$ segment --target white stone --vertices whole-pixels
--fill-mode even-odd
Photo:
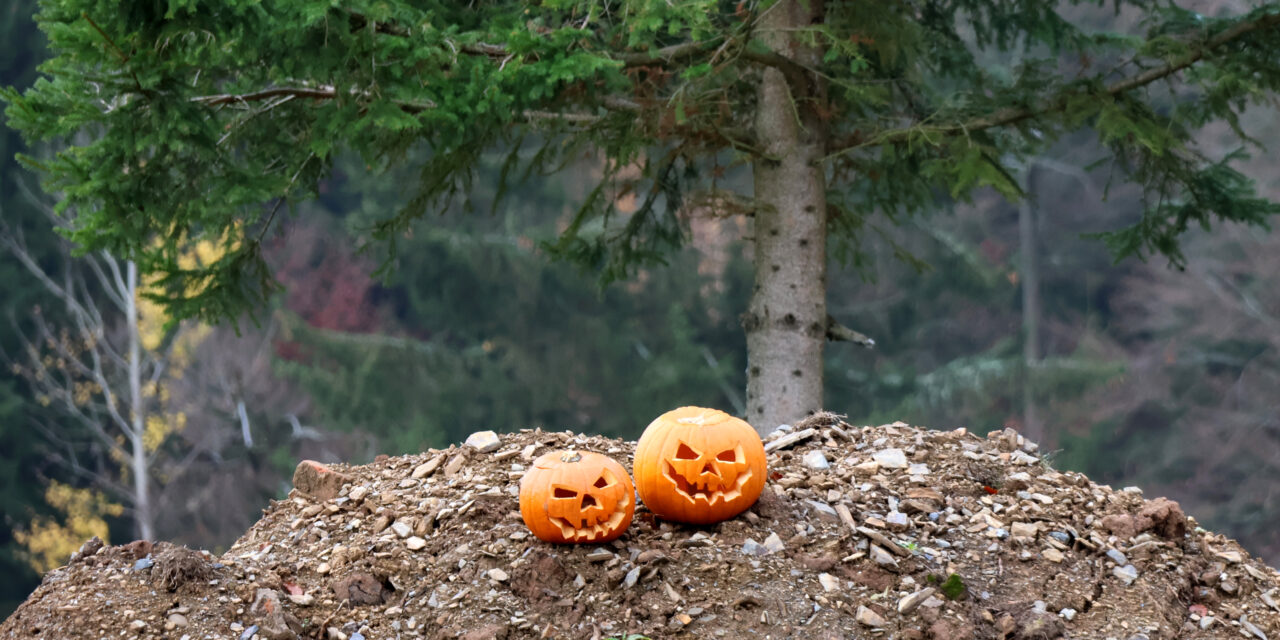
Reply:
[[[491,452],[496,450],[501,446],[501,442],[498,436],[495,432],[490,430],[477,432],[472,434],[466,439],[465,444],[483,453]]]
[[[864,606],[859,606],[855,618],[860,624],[871,627],[884,627],[886,623],[885,619],[870,609]]]
[[[839,579],[827,573],[821,573],[818,577],[818,579],[825,591],[830,592],[838,590],[840,587],[840,583]]]
[[[921,590],[903,597],[899,601],[897,608],[898,612],[903,615],[910,614],[935,592],[935,588],[930,587]]]
[[[488,571],[488,576],[493,580],[500,582],[506,581],[509,577],[507,573],[500,568],[493,568]]]
[[[811,450],[804,454],[802,461],[807,467],[818,470],[828,469],[830,464],[822,451],[818,450]]]
[[[1131,565],[1113,567],[1112,574],[1124,581],[1126,585],[1130,585],[1137,579],[1138,575],[1136,568]]]
[[[396,521],[390,527],[395,534],[400,538],[407,538],[411,535],[413,531],[411,526],[405,522],[401,521]]]
[[[408,549],[416,551],[426,547],[426,541],[422,538],[417,536],[409,537],[406,542]]]
[[[782,551],[785,549],[785,545],[776,533],[771,533],[766,539],[763,544],[763,546],[768,553],[774,553]]]
[[[906,469],[909,465],[906,456],[902,449],[898,448],[889,448],[877,452],[873,454],[873,458],[882,467],[894,469]]]

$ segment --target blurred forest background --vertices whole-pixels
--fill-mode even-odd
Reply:
[[[446,445],[480,429],[548,428],[636,437],[652,417],[679,404],[711,405],[743,414],[745,343],[738,320],[749,295],[750,273],[741,238],[750,229],[735,218],[689,218],[690,244],[670,265],[601,291],[593,279],[541,255],[538,243],[554,237],[590,186],[593,168],[588,161],[569,177],[533,184],[494,211],[447,211],[414,227],[385,278],[372,277],[383,256],[355,252],[372,220],[398,207],[411,174],[371,175],[355,158],[341,164],[319,199],[299,206],[271,243],[269,259],[284,289],[258,316],[235,327],[185,324],[165,330],[166,319],[143,302],[132,327],[111,273],[122,266],[108,256],[74,257],[52,229],[49,201],[12,159],[23,143],[9,129],[0,128],[0,307],[0,510],[0,615],[6,615],[36,586],[40,570],[59,565],[90,534],[126,543],[135,531],[129,459],[94,429],[113,418],[84,398],[128,381],[107,362],[101,371],[78,370],[70,355],[96,352],[77,323],[95,322],[104,342],[138,343],[148,367],[141,398],[156,538],[222,550],[253,522],[268,499],[284,496],[294,464],[303,457],[354,462]],[[826,405],[858,425],[900,420],[936,428],[966,427],[980,434],[1009,425],[1033,436],[1056,466],[1086,472],[1097,481],[1173,497],[1204,525],[1234,537],[1275,565],[1280,558],[1280,323],[1280,237],[1228,227],[1188,235],[1186,271],[1131,260],[1114,265],[1100,242],[1082,236],[1137,220],[1136,194],[1085,169],[1103,153],[1083,135],[1028,164],[1022,177],[1033,199],[1013,206],[993,194],[883,229],[858,268],[833,263],[828,309],[842,322],[876,339],[874,350],[836,344],[828,349]],[[0,85],[24,87],[34,81],[44,45],[31,19],[36,0],[13,0],[0,11]],[[1280,201],[1275,149],[1280,148],[1280,113],[1254,112],[1242,126],[1273,151],[1242,163],[1266,197]],[[1227,135],[1205,129],[1201,140],[1210,149]],[[59,292],[77,295],[80,312],[69,309]]]

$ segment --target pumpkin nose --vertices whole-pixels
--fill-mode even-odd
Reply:
[[[709,473],[718,477],[719,477],[718,469],[716,467],[713,462],[706,462],[700,473],[703,474],[707,474]]]
[[[589,507],[597,507],[598,503],[594,497],[588,494],[584,495],[581,504],[581,508],[585,510]]]

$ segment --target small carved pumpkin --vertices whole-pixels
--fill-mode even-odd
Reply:
[[[637,443],[634,466],[636,485],[641,498],[650,511],[666,519],[697,524],[709,524],[730,518],[749,508],[759,497],[766,479],[766,460],[763,445],[757,433],[748,423],[718,410],[695,407],[682,407],[662,415],[648,426]]]
[[[523,520],[533,534],[542,540],[555,543],[596,543],[610,541],[620,536],[630,524],[635,509],[634,488],[626,470],[617,462],[603,455],[589,452],[556,451],[540,456],[522,478],[520,489],[520,509]]]

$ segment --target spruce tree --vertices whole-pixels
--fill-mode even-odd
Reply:
[[[1225,220],[1261,225],[1276,211],[1224,157],[1207,157],[1193,142],[1197,128],[1211,121],[1237,122],[1238,113],[1280,89],[1280,5],[1268,2],[1239,15],[1205,16],[1167,2],[1136,0],[1097,4],[1143,16],[1138,35],[1099,31],[1063,18],[1078,2],[951,0],[900,2],[701,0],[423,2],[355,0],[347,2],[46,0],[39,18],[54,51],[42,81],[26,92],[4,91],[10,123],[34,139],[58,139],[68,146],[54,157],[28,159],[79,218],[73,238],[87,249],[107,249],[165,276],[176,315],[224,319],[260,302],[271,287],[259,248],[284,204],[315,192],[340,151],[353,150],[373,166],[396,165],[415,145],[429,147],[410,204],[375,227],[390,253],[414,220],[468,196],[483,151],[510,149],[501,180],[513,182],[559,171],[587,153],[604,164],[603,177],[549,250],[597,269],[606,282],[661,260],[685,239],[681,211],[713,205],[723,215],[752,215],[755,292],[742,318],[748,345],[748,419],[763,431],[821,407],[823,347],[828,336],[856,336],[826,314],[827,248],[856,265],[864,242],[882,239],[883,220],[894,222],[990,185],[1012,199],[1022,195],[1013,169],[1066,133],[1090,128],[1107,148],[1114,179],[1140,182],[1147,197],[1142,219],[1103,236],[1117,257],[1160,255],[1179,265],[1178,237],[1189,227]],[[195,271],[178,266],[183,244],[196,237],[226,239],[222,260]],[[751,193],[732,193],[721,177],[739,170],[749,175]],[[620,213],[613,205],[623,192],[641,196],[638,210]]]

